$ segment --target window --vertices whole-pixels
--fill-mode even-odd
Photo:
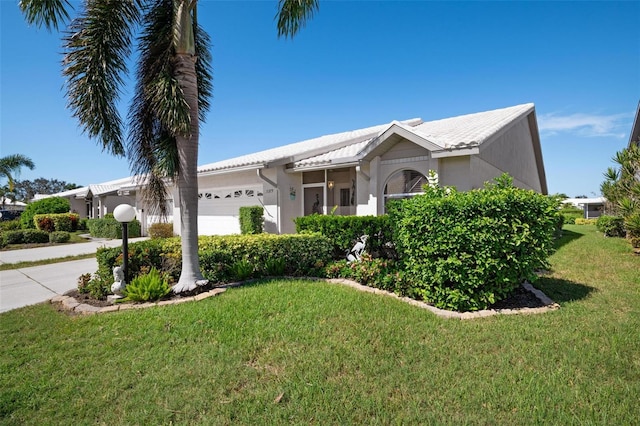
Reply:
[[[340,191],[340,206],[349,206],[350,204],[350,189],[348,188],[341,188]]]
[[[392,175],[385,186],[384,193],[384,203],[391,199],[403,199],[412,197],[423,192],[422,188],[428,181],[424,175],[414,170],[400,170]]]

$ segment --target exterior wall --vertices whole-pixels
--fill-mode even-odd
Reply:
[[[481,187],[484,181],[491,180],[503,172],[509,173],[514,179],[514,183],[523,188],[541,192],[542,190],[533,147],[531,132],[527,118],[525,116],[493,141],[488,141],[481,145],[479,157],[482,162],[475,162],[472,168],[473,186]]]
[[[279,231],[286,234],[295,233],[295,226],[294,219],[302,215],[303,209],[303,200],[302,173],[287,173],[284,167],[279,167],[277,171],[277,176],[280,216]]]
[[[87,203],[84,198],[78,199],[74,197],[66,197],[69,199],[71,212],[78,214],[80,218],[84,218],[88,217],[87,214]]]
[[[470,156],[461,156],[457,157],[450,157],[440,158],[438,164],[439,182],[441,186],[452,186],[461,191],[467,191],[473,189],[474,185],[471,180],[471,161]]]

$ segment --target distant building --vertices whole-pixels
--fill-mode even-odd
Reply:
[[[589,219],[595,219],[604,214],[604,210],[606,201],[606,197],[597,197],[593,198],[568,198],[563,201],[563,203],[572,205],[583,210],[584,214],[584,218]]]

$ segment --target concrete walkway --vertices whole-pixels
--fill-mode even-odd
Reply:
[[[46,301],[57,295],[61,295],[68,291],[77,288],[77,278],[84,273],[95,273],[98,268],[96,258],[71,261],[4,271],[0,271],[0,312],[4,312],[21,307]],[[0,263],[12,263],[60,258],[70,256],[95,253],[99,247],[118,247],[122,245],[122,240],[113,239],[111,240],[93,240],[86,243],[80,243],[0,252]],[[130,244],[147,238],[134,238],[129,240]]]

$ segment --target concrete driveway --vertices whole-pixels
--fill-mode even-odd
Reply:
[[[84,273],[95,273],[98,268],[96,258],[81,260],[57,263],[47,265],[0,271],[0,312],[4,312],[21,307],[43,302],[48,300],[56,295],[61,295],[68,291],[77,288],[77,278]],[[0,263],[13,263],[51,259],[84,254],[94,254],[99,247],[117,247],[122,245],[122,240],[116,239],[109,240],[94,240],[86,243],[82,243],[0,252]],[[129,239],[130,243],[146,239],[146,238]]]
[[[84,273],[95,273],[98,268],[96,258],[88,259],[24,268],[4,271],[0,271],[0,312],[4,312],[21,307],[46,301],[57,295],[61,295],[68,291],[77,288],[77,278]]]

